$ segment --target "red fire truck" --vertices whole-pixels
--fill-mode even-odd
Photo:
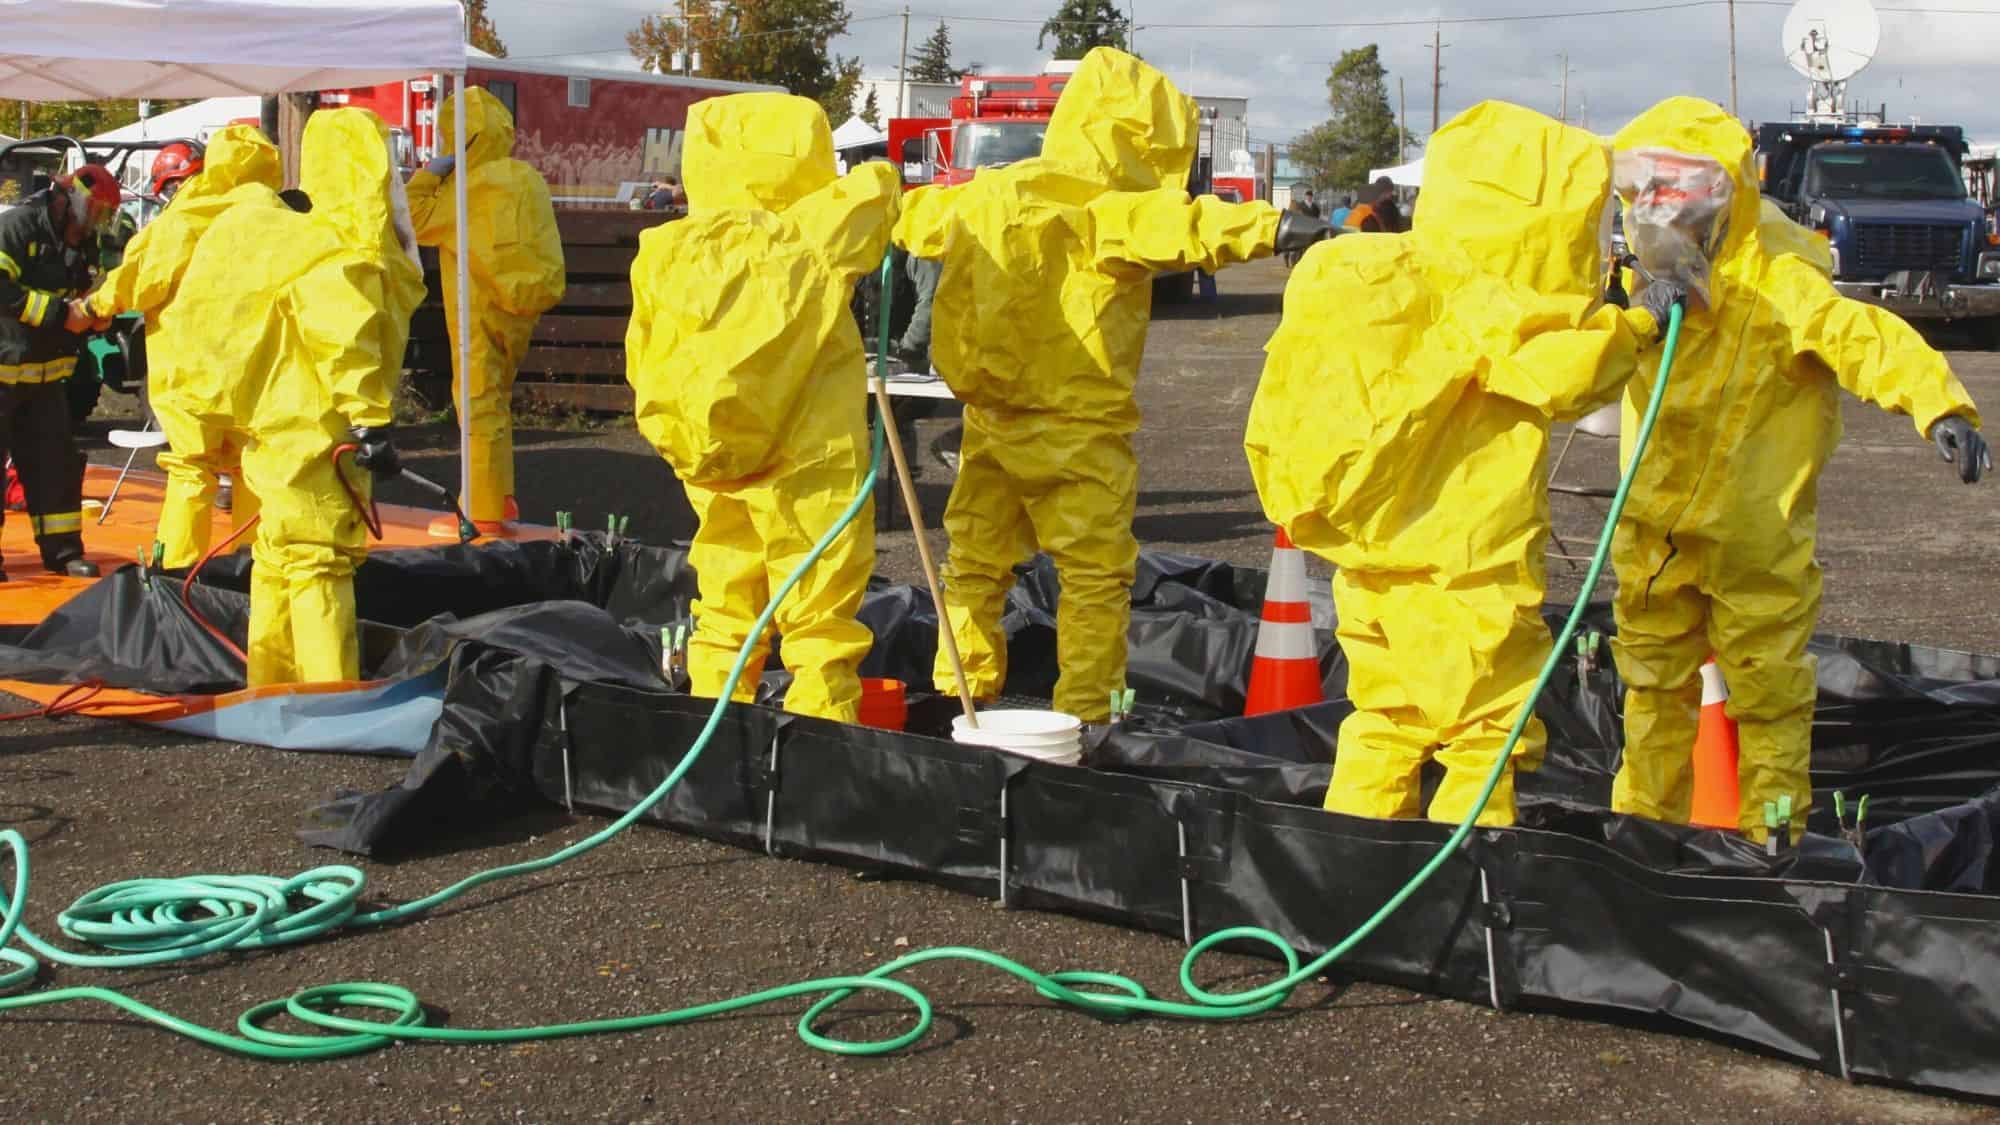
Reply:
[[[950,101],[951,118],[893,118],[888,125],[889,146],[905,166],[905,182],[912,187],[925,183],[954,184],[969,180],[978,168],[1000,166],[1040,154],[1049,118],[1062,89],[1076,65],[1073,60],[1049,62],[1043,74],[1023,76],[966,75],[961,81],[960,95]]]
[[[513,112],[517,133],[515,156],[536,168],[546,179],[557,207],[627,206],[662,175],[678,174],[688,106],[704,98],[749,90],[775,90],[779,87],[631,71],[557,66],[493,59],[470,68],[468,82],[486,88]],[[436,153],[436,118],[443,88],[442,75],[372,87],[321,92],[321,106],[351,105],[371,109],[408,138],[405,162],[412,168]]]

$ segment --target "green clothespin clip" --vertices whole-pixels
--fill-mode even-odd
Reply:
[[[555,523],[558,530],[566,539],[572,529],[571,515],[568,511],[558,510],[555,514]]]
[[[1855,829],[1858,837],[1865,831],[1865,823],[1869,802],[1869,796],[1864,794],[1858,803],[1856,815]]]
[[[1117,723],[1120,719],[1120,713],[1121,691],[1114,689],[1108,693],[1108,704],[1110,715],[1110,722]]]
[[[1122,709],[1123,714],[1129,717],[1133,710],[1136,702],[1136,694],[1135,690],[1127,688],[1123,693],[1122,698]]]
[[[155,540],[153,547],[152,565],[155,570],[163,568],[164,552],[164,544]]]
[[[1844,829],[1846,825],[1846,815],[1844,791],[1836,790],[1833,794],[1833,801],[1837,820]]]
[[[142,587],[150,588],[151,571],[148,565],[148,558],[146,550],[142,547],[137,549],[137,564],[141,572]]]
[[[626,537],[628,533],[630,518],[628,514],[617,518],[617,532],[620,537]]]

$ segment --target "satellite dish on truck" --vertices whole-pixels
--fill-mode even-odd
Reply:
[[[1812,117],[1839,117],[1843,111],[1846,82],[1870,64],[1880,42],[1880,22],[1870,0],[1798,0],[1787,13],[1781,34],[1781,48],[1793,69],[1810,81],[1809,112]]]

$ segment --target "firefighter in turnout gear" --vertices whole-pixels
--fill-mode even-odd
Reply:
[[[83,557],[81,497],[84,460],[72,432],[65,385],[76,367],[81,337],[91,318],[71,301],[89,289],[94,236],[117,212],[121,196],[115,176],[99,165],[84,165],[0,216],[0,456],[11,455],[25,491],[28,510],[44,565],[49,571],[77,577],[96,577],[98,568]]]

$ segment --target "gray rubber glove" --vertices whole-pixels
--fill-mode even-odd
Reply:
[[[1653,280],[1639,295],[1639,306],[1653,316],[1658,326],[1659,338],[1664,338],[1670,324],[1670,311],[1673,305],[1680,304],[1685,308],[1687,293],[1686,288],[1673,282],[1662,280]]]
[[[1276,236],[1274,249],[1278,254],[1304,251],[1319,241],[1333,237],[1333,228],[1323,220],[1298,212],[1288,210],[1282,213]]]
[[[424,166],[424,171],[440,179],[448,177],[455,168],[456,160],[455,155],[440,155],[427,162]]]
[[[401,474],[400,458],[388,427],[355,427],[350,430],[350,440],[359,446],[354,455],[355,464],[380,479],[394,478]]]
[[[1956,465],[1962,481],[1969,484],[1979,481],[1984,471],[1991,468],[1991,458],[1987,442],[1969,420],[1960,415],[1951,415],[1937,421],[1931,429],[1930,436],[1945,462]]]

